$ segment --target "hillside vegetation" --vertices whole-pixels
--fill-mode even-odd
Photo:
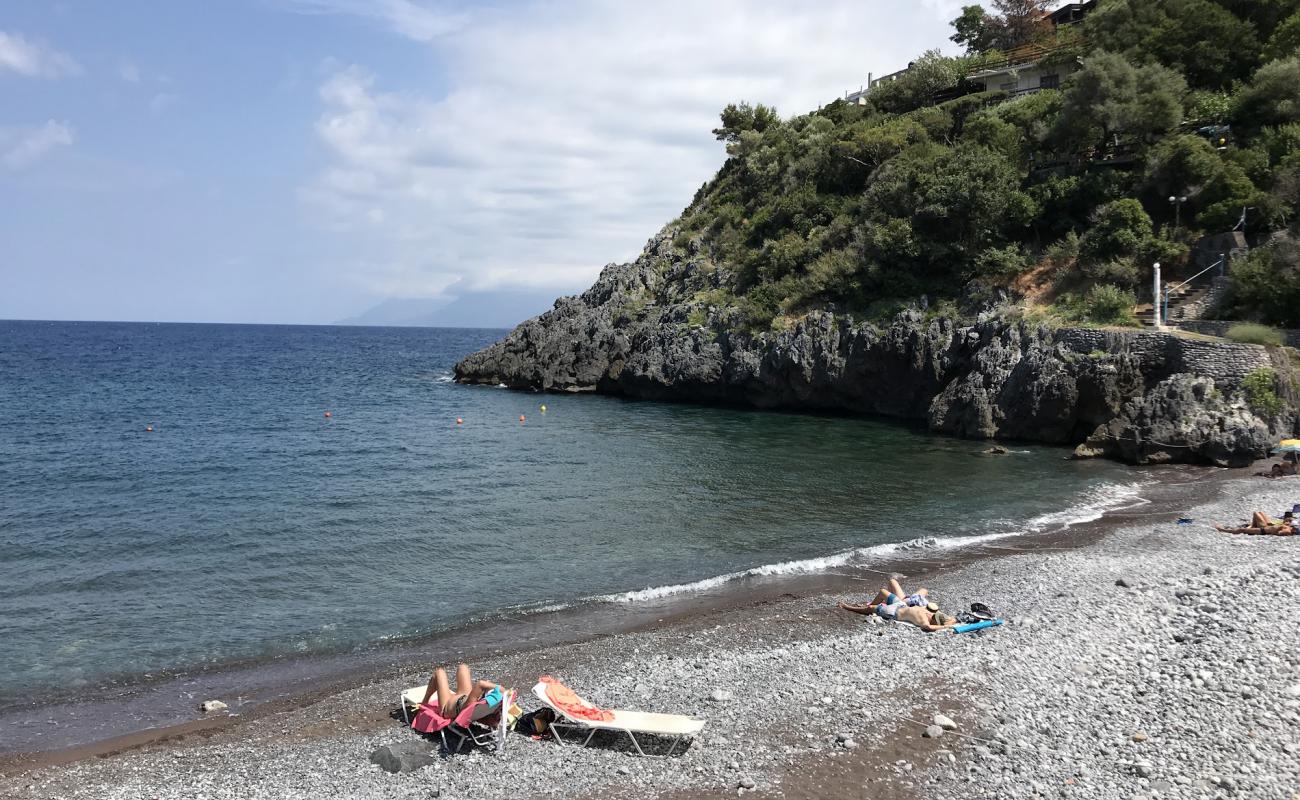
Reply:
[[[1124,324],[1150,281],[1150,262],[1161,260],[1178,276],[1195,238],[1241,226],[1256,248],[1233,266],[1233,315],[1277,325],[1300,325],[1300,246],[1292,237],[1300,194],[1300,0],[1105,0],[1083,22],[1054,31],[1041,22],[1041,0],[998,0],[990,11],[970,5],[954,23],[954,40],[969,50],[961,57],[925,52],[900,79],[873,87],[866,106],[837,101],[812,113],[783,119],[771,107],[743,103],[727,106],[715,134],[726,143],[728,158],[715,178],[702,187],[679,221],[678,245],[702,256],[722,276],[702,302],[739,307],[749,328],[778,327],[811,308],[829,308],[876,317],[916,302],[967,307],[1006,288],[1032,294],[1048,312],[1065,319]],[[1000,91],[979,91],[966,77],[1027,43],[1043,45],[1066,66],[1081,65],[1057,88],[1013,98]]]

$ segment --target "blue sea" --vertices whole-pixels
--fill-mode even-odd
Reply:
[[[57,691],[106,696],[158,676],[299,658],[327,658],[439,635],[440,631],[566,609],[662,603],[768,577],[845,569],[897,554],[1056,529],[1135,501],[1141,490],[1139,474],[1110,463],[1069,461],[1058,447],[1016,446],[1008,457],[986,456],[983,443],[944,438],[892,421],[638,402],[593,395],[541,395],[452,383],[454,361],[504,335],[498,330],[0,321],[0,727]],[[1,750],[31,747],[34,740],[0,729]]]

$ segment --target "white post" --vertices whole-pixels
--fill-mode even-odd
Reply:
[[[1153,266],[1154,273],[1153,292],[1153,320],[1155,329],[1159,330],[1163,328],[1163,322],[1161,312],[1161,266],[1159,262],[1155,262]]]

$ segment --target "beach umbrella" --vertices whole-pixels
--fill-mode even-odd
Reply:
[[[1300,440],[1285,440],[1271,451],[1273,454],[1290,453],[1300,453]]]

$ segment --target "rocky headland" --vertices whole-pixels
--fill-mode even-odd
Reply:
[[[882,326],[833,308],[811,312],[769,331],[747,331],[735,308],[709,303],[733,277],[670,227],[651,240],[636,262],[606,266],[596,283],[582,295],[558,299],[553,309],[516,327],[504,340],[463,360],[454,368],[457,381],[538,391],[607,393],[643,399],[869,414],[922,421],[936,432],[974,438],[1018,439],[1076,446],[1079,457],[1103,456],[1134,463],[1182,462],[1242,466],[1266,454],[1276,441],[1296,430],[1296,396],[1290,359],[1279,350],[1155,331],[1050,326],[1021,319],[1010,304],[987,303],[964,320],[914,308]],[[1261,376],[1271,378],[1272,387],[1258,387]]]

